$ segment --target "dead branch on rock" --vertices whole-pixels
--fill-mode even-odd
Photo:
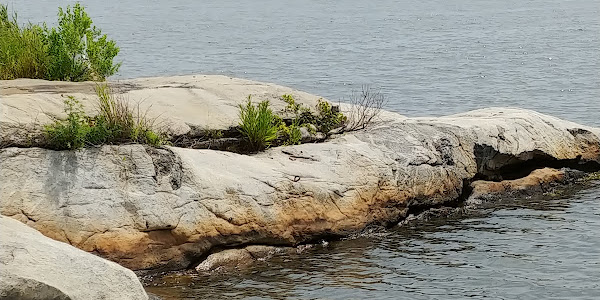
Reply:
[[[353,91],[350,97],[350,103],[351,105],[350,110],[347,114],[348,119],[346,124],[345,131],[353,131],[363,129],[367,127],[372,122],[374,118],[378,116],[382,109],[387,103],[385,96],[378,90],[373,89],[368,85],[363,85],[360,92]]]

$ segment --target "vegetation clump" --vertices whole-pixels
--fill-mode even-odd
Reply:
[[[254,106],[250,96],[245,104],[239,106],[240,112],[240,122],[239,124],[240,132],[246,142],[248,150],[253,151],[260,151],[274,145],[293,145],[301,143],[303,136],[301,128],[306,128],[306,131],[313,135],[320,132],[327,136],[335,129],[341,128],[346,120],[346,117],[327,102],[321,99],[318,102],[316,109],[317,113],[312,112],[310,108],[305,107],[301,104],[297,103],[292,95],[283,95],[281,99],[287,103],[286,111],[292,114],[294,118],[285,120],[279,116],[275,115],[269,106],[269,101],[263,101]]]
[[[328,102],[320,98],[316,106],[316,114],[312,112],[310,108],[304,107],[301,103],[296,103],[292,95],[283,95],[282,97],[283,101],[287,103],[286,111],[293,113],[294,117],[293,122],[301,127],[305,127],[312,131],[312,127],[316,128],[315,133],[316,131],[324,133],[325,135],[329,135],[332,130],[343,127],[348,118]]]
[[[73,150],[89,146],[95,146],[105,144],[114,144],[132,142],[159,146],[165,143],[166,134],[154,131],[154,120],[147,117],[145,113],[141,112],[139,106],[133,107],[123,98],[114,94],[106,85],[99,85],[96,89],[98,97],[97,103],[98,113],[95,117],[86,115],[80,102],[72,96],[68,96],[64,103],[67,116],[66,120],[57,120],[53,123],[45,126],[44,130],[48,145],[51,149],[62,150]]]
[[[263,101],[255,105],[252,103],[251,96],[248,96],[246,104],[239,104],[239,111],[240,121],[239,125],[241,133],[245,138],[251,151],[257,151],[262,150],[270,146],[273,141],[278,138],[278,121],[280,120],[272,111],[269,107],[269,101]]]
[[[66,9],[58,8],[58,27],[48,28],[46,24],[36,25],[30,23],[21,27],[18,23],[16,13],[10,18],[8,12],[7,5],[0,4],[0,79],[32,78],[52,80],[77,81],[95,80],[101,81],[117,72],[121,64],[112,62],[120,50],[114,41],[109,39],[101,33],[101,30],[92,25],[92,20],[78,2],[72,8],[68,5]]]

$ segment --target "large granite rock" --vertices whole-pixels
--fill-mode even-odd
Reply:
[[[214,249],[260,244],[282,246],[291,246],[328,236],[346,235],[372,224],[390,225],[404,219],[411,210],[442,204],[462,198],[473,180],[510,180],[520,178],[541,167],[598,169],[600,158],[600,130],[580,125],[531,111],[511,108],[490,108],[439,118],[408,118],[385,110],[372,126],[364,130],[339,135],[323,143],[274,148],[252,156],[227,152],[169,147],[158,149],[135,145],[106,146],[75,151],[55,151],[38,148],[5,148],[0,150],[0,214],[18,219],[50,237],[100,255],[133,269],[180,269],[193,266]],[[127,98],[141,99],[175,129],[186,134],[198,128],[225,128],[237,122],[237,106],[249,93],[270,100],[277,111],[286,105],[278,98],[283,94],[293,94],[301,102],[312,106],[319,97],[275,85],[219,76],[181,76],[177,77],[127,80],[116,83]],[[87,83],[58,83],[35,80],[2,81],[0,105],[0,146],[23,143],[29,139],[24,128],[35,127],[45,116],[62,113],[62,95],[75,95],[90,108],[94,85]]]
[[[253,156],[218,151],[175,148],[155,149],[137,145],[108,146],[78,151],[54,151],[37,148],[7,148],[0,150],[0,213],[20,220],[50,237],[98,254],[133,269],[180,269],[192,266],[214,248],[243,246],[247,244],[294,245],[327,236],[345,235],[371,224],[394,224],[406,217],[411,209],[437,205],[458,199],[469,182],[475,179],[501,180],[518,178],[541,166],[597,168],[600,160],[600,141],[597,130],[527,110],[504,108],[491,108],[447,117],[409,119],[386,112],[385,119],[366,130],[345,134],[323,143],[275,148]]]
[[[84,300],[93,299],[149,299],[143,288],[133,272],[117,264],[85,252],[69,245],[48,238],[31,228],[11,218],[0,216],[0,299],[80,299]]]

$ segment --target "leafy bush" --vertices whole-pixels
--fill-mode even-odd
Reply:
[[[90,117],[85,114],[81,105],[76,99],[70,96],[65,101],[65,111],[67,115],[66,120],[57,120],[52,124],[44,127],[49,147],[58,150],[71,150],[89,146],[130,142],[140,143],[158,146],[164,144],[166,135],[153,130],[154,120],[147,118],[145,114],[140,113],[139,106],[134,108],[130,106],[126,100],[115,94],[105,85],[99,85],[96,89],[98,100],[97,104],[98,116]]]
[[[72,8],[68,6],[65,10],[59,7],[58,18],[58,27],[48,28],[46,24],[38,25],[29,24],[23,28],[19,27],[16,14],[9,20],[7,6],[0,3],[0,79],[35,78],[54,80],[80,81],[91,80],[102,80],[118,71],[121,63],[112,63],[119,50],[114,41],[108,39],[106,35],[102,35],[101,31],[92,25],[92,21],[80,4],[75,4]]]
[[[101,31],[92,25],[92,20],[78,2],[72,9],[68,5],[65,11],[59,7],[58,18],[58,27],[45,30],[48,43],[48,52],[53,62],[50,66],[48,72],[48,79],[53,80],[79,81],[92,80],[103,80],[108,76],[113,75],[119,68],[121,64],[113,64],[114,57],[118,54],[119,50],[114,41],[108,40],[106,35],[102,35]]]
[[[239,122],[240,131],[246,140],[251,151],[257,151],[262,150],[270,146],[272,142],[278,137],[278,120],[269,107],[269,101],[263,101],[256,105],[252,104],[251,96],[249,96],[245,105],[241,104],[239,106],[240,124]]]

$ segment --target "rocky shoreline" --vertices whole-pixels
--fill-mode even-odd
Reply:
[[[554,184],[564,184],[583,173],[569,171],[564,168],[590,172],[600,170],[600,129],[577,124],[528,110],[512,108],[489,108],[440,118],[409,118],[390,112],[383,112],[370,128],[334,136],[324,142],[272,148],[252,156],[206,149],[191,149],[168,146],[156,148],[140,145],[110,145],[73,151],[55,151],[36,147],[30,131],[48,115],[60,116],[61,100],[66,94],[77,96],[92,110],[87,100],[93,97],[90,83],[54,83],[37,80],[2,81],[0,120],[0,214],[21,221],[46,236],[100,256],[133,270],[147,272],[200,268],[209,270],[239,258],[247,260],[326,239],[347,236],[372,225],[393,226],[420,212],[459,203],[473,204],[524,191],[545,192]],[[271,101],[275,109],[282,109],[281,94],[291,94],[302,103],[313,106],[319,97],[275,85],[219,76],[180,76],[119,81],[123,93],[133,101],[140,99],[163,119],[173,132],[190,136],[198,129],[227,129],[237,122],[236,106],[249,94]]]

